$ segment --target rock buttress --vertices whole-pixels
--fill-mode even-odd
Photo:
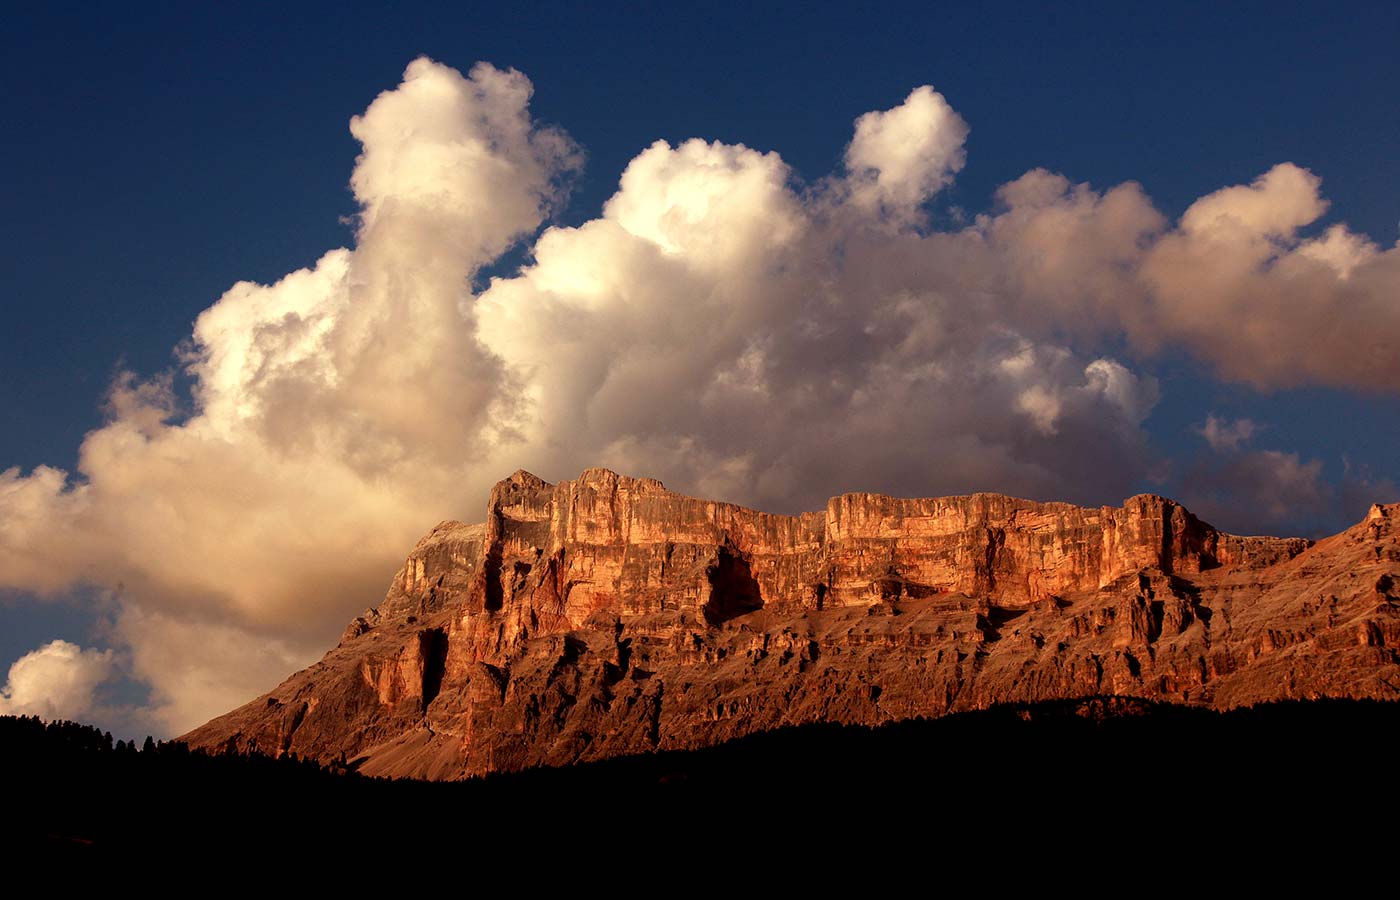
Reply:
[[[1392,697],[1400,693],[1400,548],[1395,529],[1399,506],[1377,506],[1362,524],[1322,542],[1222,534],[1166,498],[1142,494],[1117,507],[1086,508],[985,494],[924,500],[845,493],[821,511],[788,517],[675,494],[657,482],[590,468],[577,479],[550,484],[522,470],[494,486],[483,526],[442,523],[413,549],[381,605],[352,621],[338,647],[263,697],[190,733],[191,744],[352,760],[370,774],[444,778],[662,749],[699,747],[762,729],[821,720],[869,724],[1011,701],[1117,694],[1219,706],[1322,695]]]

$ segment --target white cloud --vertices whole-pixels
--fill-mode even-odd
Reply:
[[[1157,382],[1154,378],[1138,376],[1125,366],[1113,359],[1102,358],[1091,361],[1085,368],[1085,390],[1100,396],[1118,409],[1127,423],[1140,424],[1146,419],[1159,398]]]
[[[1200,428],[1196,429],[1213,449],[1218,452],[1231,452],[1239,450],[1241,446],[1248,443],[1259,429],[1259,425],[1247,418],[1241,418],[1233,421],[1211,414]]]
[[[6,683],[0,690],[0,715],[36,715],[46,720],[66,719],[79,720],[95,710],[94,691],[114,670],[113,653],[109,650],[84,649],[67,641],[54,640],[24,655],[11,665]]]
[[[1321,180],[1305,169],[1286,163],[1274,167],[1250,185],[1226,187],[1199,199],[1182,215],[1179,227],[1182,236],[1234,247],[1258,247],[1257,251],[1267,256],[1267,250],[1259,246],[1262,240],[1288,238],[1300,227],[1313,221],[1325,212],[1327,205],[1317,193]]]
[[[117,634],[132,647],[131,674],[152,684],[153,694],[143,716],[178,731],[241,705],[311,660],[296,640],[289,641],[276,633],[249,627],[245,622],[203,622],[166,614],[130,604],[117,621]],[[374,587],[382,589],[387,579],[380,577]]]
[[[854,137],[846,150],[845,161],[848,172],[849,202],[856,207],[878,210],[903,218],[911,216],[919,205],[948,183],[965,164],[964,144],[970,128],[941,95],[926,85],[914,89],[902,104],[890,110],[865,113],[856,120]]]
[[[1351,232],[1343,225],[1332,225],[1321,237],[1305,241],[1298,245],[1296,252],[1302,257],[1322,262],[1331,267],[1344,283],[1355,269],[1374,260],[1380,255],[1377,246],[1364,237]]]
[[[1263,389],[1313,384],[1369,390],[1396,390],[1400,377],[1400,246],[1382,252],[1367,240],[1337,224],[1318,239],[1304,240],[1298,230],[1316,221],[1328,207],[1319,192],[1320,180],[1305,169],[1283,162],[1249,185],[1225,188],[1195,202],[1183,216],[1178,228],[1159,237],[1141,260],[1141,277],[1149,292],[1143,315],[1129,326],[1129,334],[1144,345],[1183,346],[1228,379],[1246,382]]]
[[[623,173],[619,190],[604,208],[604,218],[689,264],[710,267],[741,264],[745,258],[787,245],[803,226],[797,202],[787,188],[789,170],[776,153],[763,154],[740,145],[733,146],[692,139],[675,148],[660,140],[636,157]]]
[[[468,76],[422,58],[409,65],[400,87],[380,95],[350,127],[364,147],[350,181],[363,210],[354,249],[338,249],[272,285],[239,282],[199,317],[182,361],[193,380],[194,409],[181,422],[166,377],[143,382],[126,375],[112,387],[107,425],[87,435],[79,455],[79,479],[52,468],[0,472],[0,577],[9,586],[50,593],[79,580],[120,587],[133,614],[122,619],[138,672],[152,682],[168,729],[178,732],[317,653],[351,608],[366,606],[427,518],[469,514],[498,471],[477,461],[512,434],[517,413],[512,377],[477,337],[468,287],[472,274],[538,225],[562,196],[561,179],[578,166],[578,153],[562,133],[534,125],[526,108],[532,87],[522,75],[479,64]],[[276,664],[255,663],[269,631],[281,634]],[[173,634],[189,644],[189,654],[172,653]]]
[[[421,58],[350,127],[363,146],[350,181],[362,211],[355,242],[272,284],[237,283],[199,317],[181,361],[193,383],[193,408],[179,410],[169,377],[118,379],[108,399],[109,421],[83,441],[76,477],[52,468],[0,471],[0,586],[55,593],[80,580],[122,589],[118,630],[167,730],[180,731],[244,699],[320,653],[349,616],[376,600],[401,554],[436,520],[477,517],[489,484],[521,465],[555,479],[595,464],[661,477],[680,489],[780,510],[816,508],[834,491],[866,489],[919,495],[984,490],[1097,502],[1120,499],[1152,465],[1141,424],[1157,400],[1156,381],[1134,370],[1133,358],[1174,346],[1251,382],[1395,386],[1400,315],[1393,302],[1400,252],[1382,252],[1344,229],[1310,241],[1297,234],[1323,210],[1315,178],[1291,165],[1202,199],[1173,228],[1133,183],[1102,192],[1037,169],[1001,188],[996,209],[953,231],[930,231],[918,210],[962,167],[967,126],[931,87],[916,88],[898,107],[858,118],[843,172],[803,190],[779,155],[705,140],[652,144],[631,161],[598,218],[535,236],[528,265],[472,297],[471,278],[549,219],[581,157],[565,135],[532,122],[526,77],[480,64],[467,75]],[[1299,462],[1292,483],[1306,488],[1310,464]]]

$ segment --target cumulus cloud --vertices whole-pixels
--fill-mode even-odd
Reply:
[[[11,665],[5,685],[0,690],[0,715],[35,715],[47,720],[65,719],[80,720],[95,709],[94,691],[112,673],[114,666],[112,650],[85,649],[64,640],[54,640],[24,655]]]
[[[481,63],[467,75],[420,58],[350,126],[363,148],[349,182],[362,210],[354,242],[271,284],[237,283],[199,317],[179,361],[193,389],[187,409],[165,377],[121,376],[109,391],[107,423],[84,439],[75,475],[48,467],[0,472],[0,585],[45,593],[87,582],[121,589],[117,634],[129,647],[133,675],[151,683],[155,715],[176,733],[247,698],[318,655],[348,617],[376,599],[395,563],[419,533],[443,517],[475,518],[489,484],[521,465],[555,479],[595,464],[660,477],[680,489],[785,511],[818,507],[830,492],[865,489],[918,495],[988,490],[1091,502],[1118,501],[1154,462],[1142,428],[1160,389],[1140,361],[1169,347],[1193,353],[1228,376],[1264,385],[1312,383],[1394,387],[1393,355],[1338,352],[1347,339],[1393,350],[1400,327],[1394,296],[1400,250],[1383,251],[1340,226],[1315,239],[1301,234],[1324,210],[1316,177],[1292,165],[1201,199],[1173,226],[1133,183],[1101,191],[1037,169],[1002,187],[992,210],[951,231],[929,230],[923,210],[964,164],[967,125],[932,87],[918,87],[895,107],[858,117],[842,171],[805,186],[777,153],[698,139],[643,148],[598,216],[575,227],[541,227],[561,205],[582,156],[565,134],[532,121],[528,79]],[[529,241],[530,263],[472,296],[473,277],[520,241]],[[1298,460],[1292,480],[1301,492],[1314,472]]]
[[[353,249],[338,249],[271,285],[237,283],[199,317],[181,360],[193,383],[193,409],[180,410],[168,376],[145,380],[124,374],[111,388],[107,425],[89,434],[81,447],[77,477],[52,468],[0,473],[0,575],[7,586],[52,593],[80,581],[118,587],[133,613],[119,618],[117,635],[132,645],[136,673],[152,682],[168,729],[177,732],[226,707],[232,695],[251,693],[315,654],[351,607],[364,606],[427,518],[469,514],[496,469],[475,464],[514,430],[519,394],[512,375],[477,337],[468,286],[474,273],[535,228],[563,198],[565,180],[579,166],[579,154],[564,133],[536,125],[527,114],[531,85],[522,74],[479,64],[468,76],[421,58],[407,68],[402,85],[381,95],[350,126],[364,146],[350,181],[362,211]]]
[[[863,209],[879,209],[902,218],[908,218],[922,202],[950,181],[965,164],[964,144],[970,128],[941,95],[926,85],[914,89],[899,106],[889,110],[865,113],[856,120],[854,136],[845,153],[850,204]]]
[[[151,697],[140,717],[179,731],[187,723],[197,723],[242,704],[325,651],[327,641],[310,656],[297,639],[300,635],[293,622],[275,629],[259,629],[241,621],[198,621],[185,616],[167,614],[142,605],[130,604],[119,614],[119,632],[131,647],[130,676],[152,685]],[[372,587],[383,590],[382,571]],[[282,634],[291,628],[291,640]]]
[[[1138,425],[1155,401],[1155,382],[1108,358],[1085,358],[1052,340],[1021,334],[998,307],[975,293],[1000,289],[965,261],[980,234],[926,235],[912,228],[890,233],[885,207],[862,211],[858,185],[836,209],[829,193],[801,194],[778,155],[693,140],[676,148],[659,141],[631,163],[599,220],[546,230],[534,244],[534,261],[514,276],[495,279],[475,304],[480,337],[518,377],[530,401],[521,432],[523,455],[548,471],[574,471],[582,461],[656,473],[678,484],[778,509],[818,507],[835,486],[896,491],[955,491],[986,487],[1030,493],[1092,494],[1127,489],[1142,449]],[[937,187],[923,173],[907,174],[913,199]],[[947,127],[943,120],[915,118],[930,130]],[[932,92],[917,91],[907,103],[921,105]],[[904,106],[887,115],[903,123]]]
[[[1252,419],[1241,418],[1234,421],[1211,414],[1197,431],[1205,439],[1212,449],[1218,452],[1236,451],[1249,442],[1260,428]]]
[[[1315,174],[1283,162],[1249,185],[1226,188],[1198,200],[1184,214],[1177,229],[1160,236],[1142,261],[1142,279],[1149,290],[1147,313],[1135,323],[1133,334],[1143,345],[1182,345],[1227,378],[1266,388],[1318,385],[1375,390],[1396,390],[1400,375],[1400,245],[1384,251],[1338,224],[1316,238],[1301,237],[1300,229],[1315,222],[1328,209]]]

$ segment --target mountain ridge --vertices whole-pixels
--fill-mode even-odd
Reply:
[[[413,548],[381,604],[352,621],[335,649],[267,694],[185,735],[191,746],[352,760],[367,774],[448,778],[666,749],[701,747],[777,726],[817,721],[871,724],[1014,702],[1113,694],[1224,708],[1292,696],[1400,697],[1400,545],[1395,534],[1400,505],[1375,506],[1361,524],[1324,540],[1226,535],[1167,498],[1136,494],[1119,507],[1085,507],[984,493],[942,498],[897,498],[865,493],[838,494],[822,511],[786,516],[676,494],[657,481],[588,468],[576,479],[551,484],[521,469],[492,488],[485,524],[442,521]]]

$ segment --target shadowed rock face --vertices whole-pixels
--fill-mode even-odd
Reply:
[[[520,471],[492,489],[485,525],[440,524],[414,548],[380,606],[353,620],[336,649],[268,694],[185,735],[191,745],[355,759],[368,774],[444,778],[669,748],[699,747],[779,725],[822,720],[869,724],[1015,701],[1116,694],[1223,707],[1288,697],[1400,697],[1400,505],[1378,506],[1356,527],[1320,542],[1222,534],[1165,498],[1141,494],[1118,507],[1084,508],[987,494],[921,500],[850,493],[830,500],[823,512],[786,517],[674,494],[657,482],[595,469],[554,485]]]

